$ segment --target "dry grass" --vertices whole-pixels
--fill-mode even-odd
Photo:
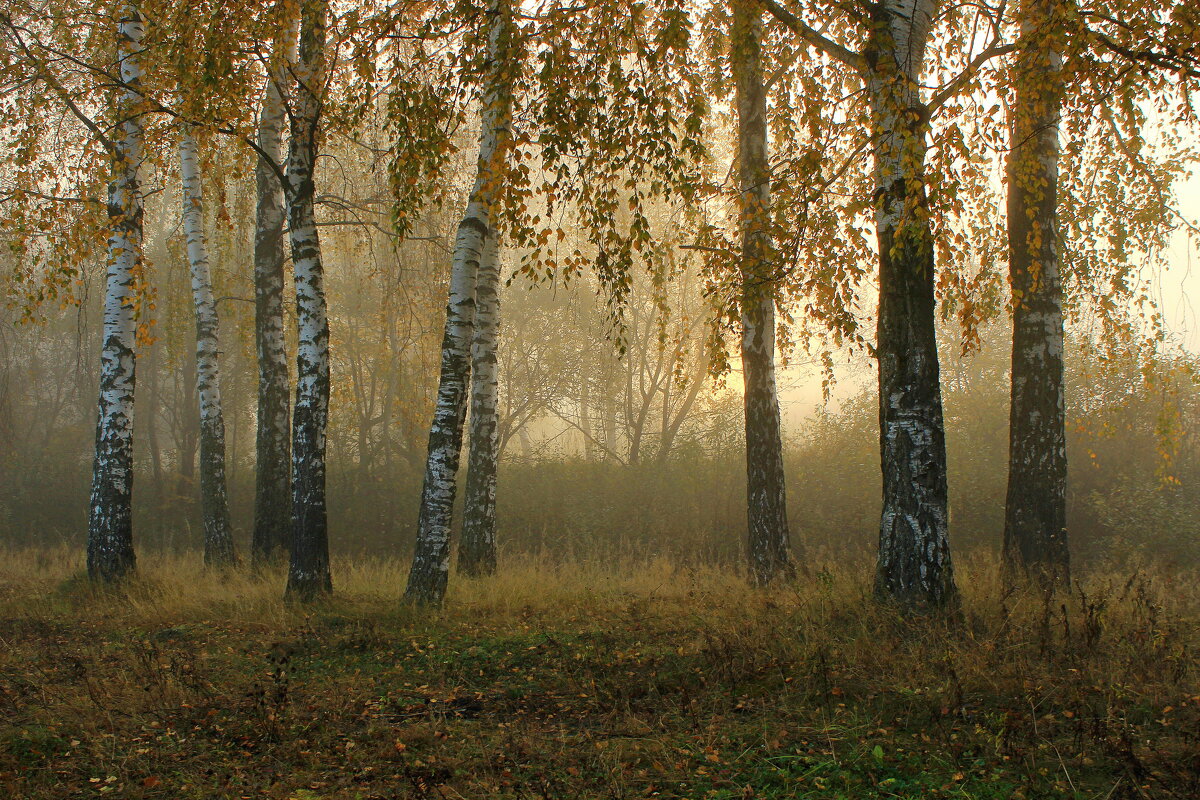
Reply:
[[[960,565],[963,611],[956,618],[905,618],[870,601],[863,568],[820,569],[790,585],[755,592],[736,574],[657,561],[555,564],[543,559],[509,563],[496,579],[454,582],[445,609],[432,615],[399,604],[407,564],[372,559],[334,564],[336,598],[312,609],[282,603],[282,575],[207,574],[194,557],[143,556],[139,578],[120,592],[96,592],[81,577],[80,554],[63,551],[7,553],[0,573],[0,793],[31,798],[88,796],[333,798],[932,797],[1200,797],[1199,591],[1195,574],[1148,570],[1090,576],[1068,596],[1001,592],[995,564],[983,558]]]

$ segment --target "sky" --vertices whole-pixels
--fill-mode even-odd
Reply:
[[[1172,243],[1169,266],[1157,282],[1158,296],[1168,330],[1177,335],[1182,346],[1194,353],[1200,352],[1200,255],[1195,241],[1189,242],[1187,232],[1181,230],[1176,233]],[[1192,223],[1200,223],[1200,175],[1194,175],[1180,187],[1180,211]]]
[[[1173,236],[1167,266],[1153,280],[1155,296],[1166,326],[1168,338],[1193,353],[1200,353],[1200,241],[1189,238],[1188,231],[1181,229]],[[805,420],[824,405],[820,372],[808,363],[801,363],[782,370],[779,378],[781,410],[786,430],[794,435],[803,425]],[[829,407],[836,409],[838,403],[860,392],[875,381],[874,363],[860,356],[850,361],[843,360],[838,363],[836,374],[837,378]],[[1179,212],[1193,224],[1200,227],[1200,173],[1180,183],[1178,187]],[[736,379],[729,384],[736,387]]]

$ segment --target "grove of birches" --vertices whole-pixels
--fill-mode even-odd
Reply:
[[[1200,793],[1200,278],[1200,0],[3,0],[0,4],[0,797],[327,800],[928,800],[1184,800]]]
[[[337,596],[339,558],[403,558],[408,579],[388,588],[398,604],[443,608],[449,584],[501,574],[513,558],[608,559],[643,556],[719,565],[757,587],[813,581],[827,563],[858,563],[873,601],[923,615],[960,609],[955,559],[989,551],[1006,582],[1063,588],[1091,566],[1156,559],[1194,565],[1200,555],[1199,358],[1163,308],[1163,275],[1186,269],[1197,221],[1182,191],[1200,153],[1200,7],[1188,0],[1020,0],[959,4],[927,0],[267,0],[11,1],[0,12],[0,534],[6,546],[84,549],[91,583],[119,585],[137,575],[139,553],[202,550],[205,570],[287,578],[278,594],[305,606]]]
[[[0,232],[5,299],[0,392],[0,530],[10,545],[83,544],[92,582],[119,582],[136,571],[139,548],[202,548],[209,570],[255,570],[286,559],[288,598],[309,603],[337,590],[329,554],[363,552],[413,559],[396,601],[440,605],[452,575],[491,576],[510,554],[668,553],[680,560],[719,560],[757,584],[804,580],[818,561],[874,552],[876,600],[918,610],[956,606],[955,554],[994,547],[1009,581],[1070,582],[1070,565],[1157,555],[1196,560],[1197,359],[1162,316],[1155,279],[1171,266],[1171,240],[1196,230],[1177,189],[1200,153],[1194,95],[1200,71],[1200,9],[1189,2],[1039,0],[957,5],[928,0],[781,0],[269,2],[17,0],[0,14]],[[795,425],[781,411],[781,385],[820,383],[826,403]]]

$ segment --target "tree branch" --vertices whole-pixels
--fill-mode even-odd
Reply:
[[[96,137],[98,142],[110,153],[116,154],[118,150],[115,143],[106,136],[104,132],[96,122],[82,111],[45,62],[33,53],[21,34],[23,29],[17,26],[8,14],[0,14],[0,21],[21,50],[37,68],[37,77],[48,85],[59,97],[75,117]]]
[[[1016,51],[1018,47],[1016,43],[998,44],[992,45],[975,56],[962,72],[948,82],[935,93],[927,104],[928,114],[934,113],[962,88],[989,61]]]
[[[793,13],[774,0],[758,0],[759,4],[767,10],[772,16],[804,41],[830,57],[860,72],[864,72],[866,68],[865,58],[859,53],[854,52],[836,43],[805,23]]]
[[[1125,45],[1094,29],[1085,27],[1086,32],[1092,36],[1102,47],[1130,62],[1149,65],[1193,79],[1200,78],[1200,61],[1184,53],[1156,50],[1146,47],[1141,48]]]

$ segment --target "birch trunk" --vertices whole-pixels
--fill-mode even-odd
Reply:
[[[735,78],[738,119],[738,151],[742,237],[741,268],[742,342],[747,475],[748,550],[753,581],[761,586],[792,571],[781,439],[781,421],[775,377],[775,283],[771,275],[770,206],[770,180],[767,153],[766,97],[761,56],[762,25],[760,7],[750,0],[735,0],[733,5],[732,54],[731,66]]]
[[[1025,0],[1022,4],[1022,46],[1015,65],[1015,93],[1011,151],[1008,166],[1008,230],[1010,254],[1010,282],[1014,300],[1009,469],[1004,538],[1004,563],[1010,579],[1027,574],[1052,582],[1069,581],[1069,556],[1066,525],[1067,458],[1065,441],[1062,284],[1058,258],[1057,194],[1062,74],[1062,57],[1053,41],[1055,13],[1062,13],[1057,0]]]
[[[314,209],[314,168],[318,147],[325,77],[327,0],[306,0],[301,6],[301,26],[298,58],[294,70],[296,91],[290,117],[290,142],[285,186],[296,295],[298,339],[296,396],[292,430],[292,534],[287,596],[305,603],[332,592],[329,559],[326,498],[326,435],[329,395],[329,333],[320,244]]]
[[[928,124],[919,89],[931,21],[938,7],[937,0],[885,0],[876,7],[873,29],[867,45],[867,84],[871,102],[876,187],[880,293],[877,338],[883,503],[875,591],[878,596],[912,607],[937,607],[953,601],[956,596],[948,539],[947,468],[938,358],[935,338],[934,253],[925,193],[924,170]]]
[[[489,7],[488,71],[482,102],[482,114],[477,174],[463,219],[458,226],[451,275],[438,390],[430,434],[414,556],[404,599],[417,604],[439,605],[444,596],[449,573],[451,520],[462,441],[475,311],[475,294],[480,261],[487,240],[495,235],[491,226],[490,211],[495,182],[501,179],[501,162],[511,120],[510,69],[506,56],[511,34],[511,0],[491,0]]]
[[[182,188],[182,218],[186,240],[196,321],[196,382],[199,406],[200,497],[204,536],[204,555],[206,566],[229,567],[236,561],[228,505],[225,466],[225,430],[219,383],[219,324],[203,227],[203,209],[201,175],[197,144],[189,130],[182,133],[179,147]]]
[[[256,162],[256,223],[254,247],[255,312],[255,334],[258,369],[255,517],[251,548],[253,565],[259,567],[274,560],[280,552],[287,550],[291,524],[289,416],[289,377],[284,331],[284,232],[285,212],[283,189],[278,172],[283,162],[282,133],[285,121],[285,107],[282,90],[286,77],[286,67],[279,67],[267,80],[257,128],[257,144],[261,152]]]
[[[113,583],[135,570],[132,530],[133,432],[136,324],[135,319],[136,282],[143,242],[143,201],[138,173],[144,156],[144,135],[140,116],[144,19],[134,5],[124,5],[117,25],[119,69],[125,88],[117,98],[115,116],[119,120],[108,201],[111,232],[109,236],[95,453],[89,506],[88,569],[90,579]]]
[[[493,575],[496,569],[496,489],[499,448],[498,425],[498,360],[497,353],[500,319],[500,272],[498,239],[494,233],[486,240],[478,269],[472,350],[469,449],[464,501],[464,519],[459,548],[458,571],[472,576]]]
[[[590,463],[594,458],[594,451],[595,443],[593,435],[589,407],[589,386],[587,374],[585,371],[580,378],[580,386],[578,403],[580,424],[580,428],[583,438],[583,452],[584,460]]]

